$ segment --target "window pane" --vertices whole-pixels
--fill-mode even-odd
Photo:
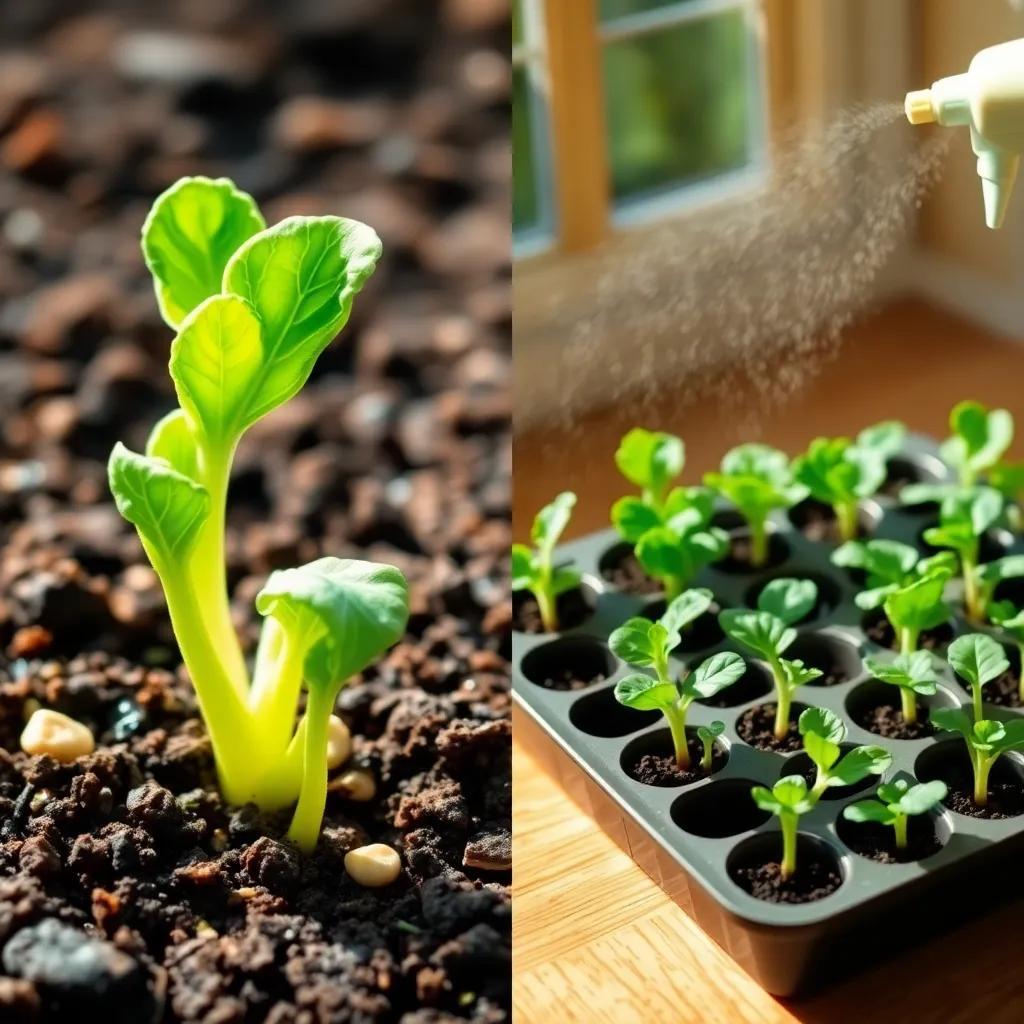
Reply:
[[[607,21],[617,18],[685,4],[688,0],[599,0],[599,15],[602,21]]]
[[[517,231],[538,226],[539,220],[539,209],[536,178],[536,154],[534,150],[534,114],[531,103],[531,90],[526,69],[518,66],[513,73],[513,228]]]
[[[737,11],[606,44],[604,51],[604,74],[613,192],[616,199],[624,199],[740,167],[749,160],[747,43],[744,13]]]

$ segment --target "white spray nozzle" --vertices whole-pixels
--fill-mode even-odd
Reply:
[[[1024,148],[1024,38],[991,47],[977,53],[966,73],[937,80],[930,89],[908,92],[905,103],[906,116],[911,124],[938,123],[944,126],[966,125],[970,127],[972,146],[978,159],[977,168],[982,184],[986,223],[991,228],[999,228],[1003,222],[1019,167],[1020,155]]]

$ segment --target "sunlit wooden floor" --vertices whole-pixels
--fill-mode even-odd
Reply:
[[[707,1024],[792,1022],[898,1024],[1017,1024],[1024,1019],[1024,934],[1020,902],[949,933],[807,1000],[781,1003],[762,991],[581,812],[517,741],[514,748],[514,842],[515,846],[514,995],[517,1024]],[[1006,342],[915,301],[898,303],[849,332],[839,356],[797,401],[767,417],[758,438],[796,453],[815,435],[848,433],[882,418],[900,417],[914,429],[942,435],[950,406],[965,396],[1012,409],[1024,431],[1024,346]],[[687,439],[689,482],[717,462],[724,450],[739,441],[726,410],[679,406],[671,395],[644,410],[617,409],[590,416],[571,439],[549,431],[517,437],[515,456],[515,518],[517,538],[524,538],[534,511],[560,489],[574,488],[581,498],[571,532],[584,533],[605,526],[607,509],[620,492],[612,457],[620,435],[633,424],[674,431]],[[586,437],[586,459],[579,456],[578,437]]]

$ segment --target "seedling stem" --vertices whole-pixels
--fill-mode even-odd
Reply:
[[[783,880],[789,880],[795,872],[797,860],[797,836],[799,816],[789,811],[784,811],[779,814],[780,825],[783,841],[783,854],[781,862],[781,873]]]

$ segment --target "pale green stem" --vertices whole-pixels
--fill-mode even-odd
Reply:
[[[919,630],[909,627],[905,627],[899,630],[900,648],[900,653],[905,654],[909,654],[913,653],[917,650],[919,634]]]
[[[327,750],[328,720],[334,705],[335,691],[313,686],[308,692],[305,736],[303,747],[302,781],[298,803],[288,833],[288,838],[295,842],[304,853],[311,853],[316,847],[325,808],[327,791]]]
[[[286,630],[277,624],[275,632],[280,634],[278,639],[271,639],[266,649],[269,665],[258,657],[254,682],[250,695],[249,706],[256,723],[261,743],[265,744],[265,758],[276,759],[286,751],[295,724],[296,710],[301,689],[304,660],[308,645],[292,631]],[[264,629],[273,628],[274,620],[270,616],[265,620]],[[260,654],[265,653],[262,641]]]
[[[916,699],[916,695],[914,691],[908,687],[900,687],[901,705],[901,712],[905,723],[909,724],[913,724],[917,722]]]
[[[851,541],[856,539],[858,534],[858,508],[857,501],[837,503],[834,507],[837,516],[840,538],[844,541]]]
[[[983,710],[982,687],[980,683],[972,683],[971,687],[972,697],[972,708],[975,723],[983,719]]]
[[[775,681],[777,705],[774,727],[774,735],[777,740],[783,740],[788,732],[792,697],[792,693],[787,682],[785,681],[782,668],[777,659],[773,659],[770,663]]]
[[[980,755],[972,756],[974,764],[974,791],[973,795],[974,803],[980,807],[988,806],[988,781],[990,770],[996,759],[986,758]]]
[[[666,604],[670,603],[684,591],[684,584],[681,578],[674,576],[666,576],[661,579],[665,592]]]
[[[672,706],[665,709],[665,716],[668,722],[672,737],[675,756],[677,766],[683,770],[688,770],[692,766],[687,742],[685,725],[686,719],[686,709],[678,706]]]
[[[974,623],[983,622],[985,615],[984,605],[976,576],[976,560],[963,555],[961,560],[964,585],[964,599],[967,618]]]
[[[548,632],[557,632],[559,628],[556,600],[551,593],[550,582],[546,577],[544,582],[536,588],[533,592],[537,602],[544,630]]]
[[[783,854],[780,867],[783,880],[789,880],[796,871],[797,863],[797,838],[798,816],[784,810],[779,816],[783,842]]]
[[[260,808],[267,811],[274,811],[294,803],[298,797],[303,777],[303,761],[307,719],[305,714],[300,720],[285,753],[277,762],[270,765],[267,773],[259,782]]]
[[[829,778],[828,774],[817,766],[815,782],[810,792],[811,796],[816,803],[827,790]]]
[[[895,833],[896,848],[903,851],[907,846],[907,836],[908,816],[901,814],[896,816],[893,826]]]
[[[714,751],[714,738],[705,736],[702,740],[703,746],[703,752],[701,760],[701,768],[706,772],[710,772],[712,767]]]

